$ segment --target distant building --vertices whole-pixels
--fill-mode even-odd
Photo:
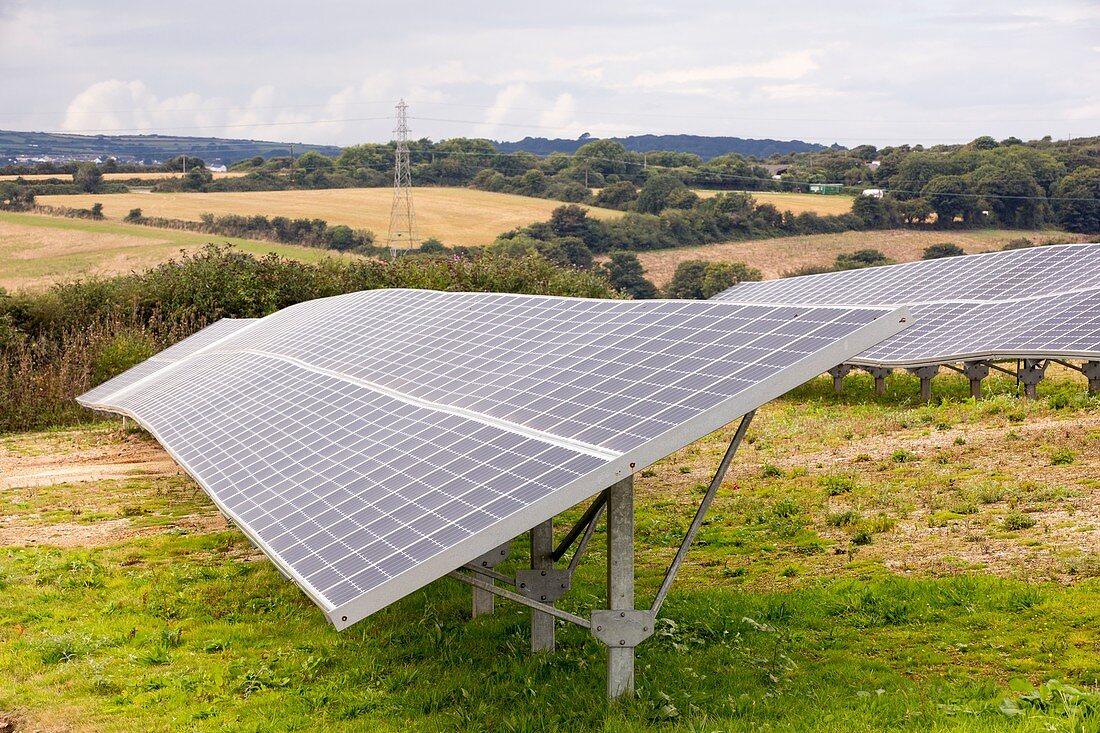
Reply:
[[[787,172],[790,167],[788,164],[765,164],[760,166],[768,170],[773,180],[780,180],[782,174]]]
[[[862,196],[877,198],[882,199],[885,192],[881,189],[877,188],[870,188],[868,189],[864,189],[861,193]]]
[[[220,173],[227,172],[227,166],[223,164],[216,165],[205,165],[206,169],[214,173]]]
[[[816,184],[810,184],[809,189],[811,193],[826,194],[841,194],[845,185],[841,183],[818,183]]]

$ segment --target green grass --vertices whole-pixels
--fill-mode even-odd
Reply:
[[[1089,536],[1096,507],[1100,401],[1083,395],[1081,379],[1054,371],[1033,402],[1014,397],[1010,379],[988,381],[993,397],[974,402],[962,377],[937,378],[934,404],[919,403],[917,379],[891,376],[886,396],[874,396],[869,377],[850,377],[844,394],[833,395],[829,378],[818,379],[761,409],[664,608],[656,635],[638,648],[638,699],[611,706],[604,701],[605,650],[583,630],[560,624],[556,654],[529,654],[528,612],[504,600],[493,617],[469,621],[469,589],[443,578],[341,633],[236,532],[188,532],[178,519],[210,512],[210,505],[185,478],[148,476],[0,493],[0,517],[21,525],[125,519],[158,534],[93,549],[0,548],[0,711],[21,715],[28,730],[362,731],[387,730],[822,731],[1091,731],[1100,722],[1090,710],[1100,681],[1100,556],[1072,538]],[[636,479],[638,604],[651,598],[732,431],[725,429],[654,465]],[[583,614],[603,603],[603,529],[561,607]],[[37,442],[6,436],[0,448],[33,457]],[[1051,466],[1054,450],[1073,450],[1075,461]],[[523,564],[522,541],[504,569]],[[87,432],[89,440],[110,440],[100,425]],[[908,450],[919,460],[893,461],[897,450]],[[1039,520],[1033,527],[1017,526],[1016,516]]]
[[[94,221],[0,211],[0,235],[4,224],[41,230],[41,236],[26,236],[22,233],[0,236],[0,285],[7,283],[11,289],[44,286],[60,280],[75,278],[88,273],[115,274],[158,264],[178,254],[181,249],[197,249],[210,242],[229,243],[248,253],[262,255],[273,252],[285,257],[306,262],[316,262],[339,253],[328,250],[269,242],[131,225],[109,221]],[[56,234],[62,232],[89,234],[87,239],[71,243],[58,240]]]
[[[26,711],[29,719],[61,720],[76,730],[678,730],[756,730],[764,723],[778,730],[1046,730],[1045,725],[1067,726],[1066,716],[1034,713],[1010,718],[998,710],[1012,679],[1064,679],[1087,687],[1100,681],[1095,642],[1100,632],[1100,581],[1069,588],[967,576],[928,581],[876,576],[861,580],[815,580],[787,592],[691,591],[672,594],[656,636],[638,649],[638,700],[610,707],[603,700],[603,653],[598,643],[577,627],[560,626],[558,652],[533,656],[527,652],[527,614],[505,602],[491,619],[468,622],[469,592],[459,585],[441,580],[343,633],[334,632],[293,584],[286,583],[266,561],[241,561],[247,543],[235,532],[191,537],[163,536],[95,551],[7,550],[0,554],[2,576],[0,671],[9,682],[0,688],[0,709]],[[599,597],[599,567],[588,565],[565,606]]]

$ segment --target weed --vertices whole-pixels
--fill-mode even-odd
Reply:
[[[847,510],[845,511],[831,514],[826,517],[826,523],[831,526],[836,527],[841,527],[853,525],[857,523],[862,519],[862,515],[858,512],[853,510]]]
[[[1067,448],[1060,448],[1052,451],[1050,461],[1052,466],[1061,465],[1066,465],[1074,463],[1076,459],[1075,452]]]
[[[761,467],[761,476],[764,478],[780,478],[784,476],[784,472],[780,467],[772,464],[765,463]]]
[[[829,496],[835,496],[853,491],[856,487],[856,480],[854,476],[848,475],[829,475],[821,478],[820,483]]]
[[[1002,522],[1004,528],[1010,531],[1025,530],[1034,527],[1037,523],[1035,519],[1029,515],[1018,511],[1013,511],[1006,515]]]
[[[896,463],[905,463],[912,462],[917,460],[917,456],[913,453],[905,449],[899,449],[891,454],[891,460]]]

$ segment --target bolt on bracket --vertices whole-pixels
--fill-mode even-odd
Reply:
[[[609,647],[636,647],[654,634],[654,616],[653,610],[601,610],[592,610],[590,631],[594,637]]]
[[[562,597],[571,587],[571,574],[567,569],[548,568],[544,569],[523,569],[516,572],[516,587],[518,592],[528,598],[546,603],[553,603]]]

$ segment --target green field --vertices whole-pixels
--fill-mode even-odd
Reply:
[[[0,287],[10,290],[39,289],[57,281],[77,278],[88,274],[109,275],[139,271],[167,260],[185,250],[195,250],[210,242],[231,243],[243,251],[259,255],[274,252],[289,258],[312,262],[341,254],[328,250],[174,230],[129,225],[110,221],[96,221],[4,212],[0,212]]]
[[[853,376],[844,395],[832,395],[830,379],[817,380],[762,408],[663,612],[657,635],[638,648],[638,699],[610,706],[603,699],[603,648],[579,628],[560,625],[557,653],[529,655],[527,611],[502,600],[494,617],[468,621],[469,589],[444,578],[341,634],[236,531],[228,528],[198,487],[174,471],[157,445],[140,432],[121,433],[114,423],[0,439],[0,524],[0,722],[6,712],[19,730],[114,731],[413,731],[640,730],[689,731],[1094,731],[1100,709],[1100,399],[1086,396],[1080,377],[1054,369],[1034,402],[1018,399],[1008,378],[987,379],[985,400],[970,401],[962,377],[938,378],[935,404],[919,404],[915,378],[895,374],[884,397],[873,396],[869,376]],[[725,429],[645,470],[636,479],[639,602],[651,597],[731,432]],[[562,607],[578,612],[600,604],[604,561],[602,529]],[[1045,687],[1046,704],[1030,704],[1026,692],[1051,679],[1079,688]],[[89,480],[77,483],[71,470],[82,465]]]

